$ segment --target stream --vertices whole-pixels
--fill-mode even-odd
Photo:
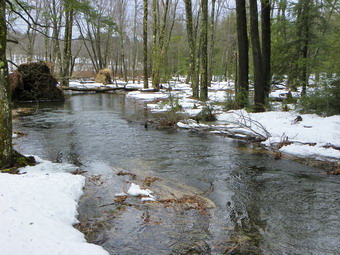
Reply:
[[[250,144],[224,137],[181,130],[161,130],[144,126],[145,120],[153,117],[140,102],[115,94],[80,94],[71,96],[62,103],[47,103],[20,105],[31,110],[18,116],[13,129],[27,134],[14,139],[15,149],[24,154],[32,154],[48,160],[76,164],[87,178],[87,184],[79,205],[79,220],[84,223],[83,230],[91,241],[102,246],[111,254],[299,254],[340,254],[340,176],[326,175],[324,171],[287,160],[275,160],[273,155],[254,150]],[[161,203],[143,203],[139,197],[129,197],[119,200],[115,195],[128,189],[132,182],[147,186]],[[188,202],[179,203],[179,198],[190,198]],[[153,179],[149,184],[145,182],[146,178]]]

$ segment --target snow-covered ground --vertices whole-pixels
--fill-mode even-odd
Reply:
[[[87,243],[82,233],[75,229],[72,225],[77,223],[77,203],[82,194],[85,183],[85,177],[78,175],[73,175],[70,173],[76,169],[73,165],[65,164],[58,164],[39,159],[39,164],[35,166],[31,166],[20,169],[21,174],[15,175],[0,173],[0,245],[1,249],[0,254],[9,255],[25,255],[29,254],[34,255],[75,255],[107,255],[108,253],[102,247]]]
[[[164,112],[171,108],[170,103],[159,102],[159,99],[167,99],[171,98],[173,103],[175,101],[182,107],[182,111],[190,117],[198,114],[207,104],[213,108],[217,118],[216,122],[202,124],[190,119],[177,123],[178,127],[197,130],[200,129],[213,133],[226,134],[231,134],[235,137],[243,138],[248,137],[256,137],[264,140],[262,143],[269,148],[274,148],[284,153],[306,158],[325,159],[336,161],[340,160],[340,119],[340,115],[328,117],[321,117],[314,114],[301,114],[295,111],[286,112],[278,111],[273,111],[261,113],[249,113],[244,110],[232,111],[225,112],[219,103],[225,102],[227,98],[232,98],[232,92],[234,84],[231,82],[213,82],[208,92],[209,100],[206,104],[194,99],[190,98],[191,94],[190,86],[186,84],[174,82],[164,87],[171,86],[171,90],[163,89],[157,93],[137,91],[128,93],[127,97],[135,98],[146,101],[149,109],[154,112]],[[285,98],[288,92],[282,85],[270,93],[270,98]],[[285,145],[280,148],[276,148],[278,144]],[[297,116],[301,116],[301,121],[296,120]],[[292,93],[294,97],[299,93]]]

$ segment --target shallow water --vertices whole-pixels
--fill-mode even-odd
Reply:
[[[15,139],[16,149],[25,154],[33,154],[49,160],[74,163],[87,172],[88,184],[79,208],[80,217],[96,224],[101,223],[93,239],[112,254],[340,254],[340,177],[326,175],[323,171],[286,160],[274,160],[273,156],[254,152],[250,146],[241,142],[222,137],[185,131],[158,130],[144,127],[145,119],[153,117],[137,102],[121,95],[107,94],[92,94],[90,95],[74,95],[63,103],[28,105],[33,110],[29,114],[20,116],[15,125],[15,130],[20,130],[28,135]],[[210,200],[215,204],[214,208],[208,209],[203,213],[198,210],[144,203],[138,198],[128,198],[124,204],[114,203],[114,194],[126,190],[132,180],[129,176],[116,176],[120,170],[136,174],[138,179],[148,176],[159,177],[163,184],[178,190],[184,194],[197,194]]]

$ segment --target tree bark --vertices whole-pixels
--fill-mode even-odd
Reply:
[[[12,150],[12,126],[11,103],[11,91],[9,82],[8,77],[8,69],[6,57],[6,39],[7,35],[6,18],[5,10],[6,8],[5,0],[1,0],[0,3],[0,169],[9,166],[11,162]]]
[[[215,39],[215,10],[216,0],[212,0],[211,5],[211,14],[210,31],[210,41],[208,54],[209,52],[208,57],[209,61],[208,62],[208,84],[209,88],[211,86],[211,82],[213,77],[213,72],[212,74],[213,68],[214,53]]]
[[[192,4],[191,0],[185,0],[184,3],[185,3],[186,15],[186,24],[188,40],[190,55],[189,66],[190,68],[189,72],[188,77],[191,76],[191,85],[193,93],[193,98],[198,98],[199,96],[199,89],[197,76],[196,63],[196,44],[194,34],[193,21],[192,8]]]
[[[248,41],[247,29],[246,8],[245,0],[237,0],[236,3],[237,32],[238,44],[238,55],[237,80],[236,87],[237,91],[236,96],[236,102],[238,106],[242,108],[248,105],[248,99],[249,83],[248,79],[249,69]]]
[[[202,15],[201,32],[201,70],[200,75],[201,73],[200,92],[200,100],[205,101],[208,99],[208,44],[208,0],[201,0]]]
[[[63,64],[63,71],[61,81],[62,86],[69,86],[70,71],[70,67],[72,58],[72,50],[71,52],[72,46],[72,38],[73,22],[74,10],[69,1],[65,1],[65,20],[64,50],[64,57],[62,62]]]
[[[260,112],[265,110],[265,100],[264,89],[265,77],[263,71],[263,65],[261,49],[260,44],[258,24],[258,19],[257,0],[249,0],[250,14],[250,29],[252,48],[253,57],[254,75],[254,81],[255,97],[254,95],[255,111]]]
[[[143,27],[143,70],[144,88],[147,89],[148,87],[148,0],[144,0],[144,8]]]
[[[261,0],[261,6],[262,12],[261,10],[262,38],[262,51],[263,67],[264,77],[265,75],[264,91],[265,97],[268,98],[269,96],[271,80],[271,20],[270,22],[271,5],[270,0]]]

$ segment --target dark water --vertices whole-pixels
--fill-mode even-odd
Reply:
[[[21,116],[15,125],[15,129],[23,132],[28,135],[15,139],[16,149],[25,154],[33,154],[52,161],[60,160],[76,164],[87,171],[87,176],[100,175],[100,181],[90,181],[85,195],[80,204],[80,217],[90,220],[100,219],[105,220],[100,229],[100,233],[93,240],[113,254],[340,254],[340,178],[336,176],[327,176],[323,171],[286,160],[274,160],[273,156],[252,152],[250,145],[226,138],[183,131],[169,131],[144,128],[143,119],[152,117],[138,103],[119,95],[105,94],[75,95],[62,104],[51,104],[29,105],[34,110],[26,116]],[[130,179],[125,177],[118,179],[114,169],[122,169],[138,175],[156,176],[167,181],[174,186],[180,185],[212,200],[216,206],[203,214],[195,210],[180,210],[176,208],[143,204],[137,199],[129,199],[128,205],[123,208],[110,204],[115,196]]]

